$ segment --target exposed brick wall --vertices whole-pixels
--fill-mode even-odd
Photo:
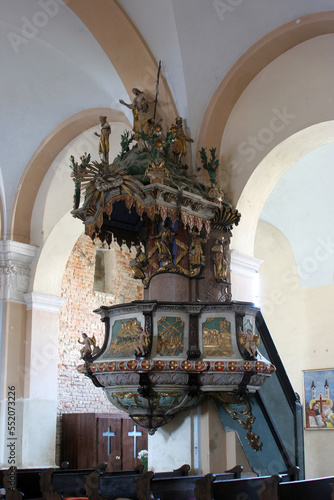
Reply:
[[[60,457],[61,417],[62,413],[82,413],[87,412],[120,413],[107,399],[102,389],[96,388],[89,379],[77,371],[77,366],[82,363],[80,359],[80,350],[81,346],[78,341],[84,331],[90,336],[95,335],[99,346],[103,345],[104,335],[104,324],[93,310],[99,308],[102,304],[106,306],[119,303],[129,302],[143,298],[142,283],[138,280],[133,279],[129,263],[134,257],[135,251],[130,252],[124,244],[121,250],[117,244],[112,245],[110,251],[113,255],[107,260],[112,262],[113,269],[106,271],[110,273],[116,273],[108,280],[113,286],[112,293],[108,294],[93,291],[96,248],[89,237],[82,235],[76,243],[68,260],[62,282],[62,294],[67,300],[60,314],[59,353],[58,376],[58,418],[57,441],[57,463]]]

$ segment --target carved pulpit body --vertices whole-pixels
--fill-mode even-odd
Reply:
[[[101,350],[78,368],[90,378],[96,386],[103,388],[110,402],[131,416],[135,422],[152,432],[170,421],[177,412],[197,406],[208,395],[215,397],[224,393],[241,398],[259,388],[276,368],[258,352],[260,340],[255,324],[257,309],[250,304],[232,302],[230,276],[229,246],[233,226],[238,224],[241,215],[226,200],[216,181],[216,173],[219,163],[214,149],[210,149],[211,159],[207,158],[205,150],[201,151],[204,168],[209,172],[210,185],[203,185],[188,173],[188,168],[175,158],[175,130],[163,135],[161,119],[158,123],[150,118],[149,129],[136,129],[134,134],[124,134],[121,139],[121,152],[111,164],[91,162],[89,155],[82,157],[80,165],[71,158],[76,191],[76,202],[72,215],[83,222],[86,234],[107,244],[115,241],[135,247],[135,256],[130,263],[133,279],[142,280],[145,300],[99,308],[97,312],[106,326],[105,342]],[[82,204],[78,207],[78,191],[81,192]]]
[[[164,302],[149,300],[101,308],[96,311],[100,315],[106,326],[106,338],[102,350],[88,362],[80,366],[79,370],[89,376],[97,387],[103,387],[108,399],[119,409],[126,412],[140,425],[152,432],[158,427],[170,421],[175,414],[182,410],[196,406],[208,395],[215,397],[224,392],[238,394],[243,397],[247,391],[256,392],[276,368],[256,351],[248,351],[247,341],[241,341],[241,331],[251,331],[255,338],[259,338],[256,328],[255,320],[258,309],[249,304],[225,303]]]

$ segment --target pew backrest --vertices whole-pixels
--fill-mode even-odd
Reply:
[[[334,477],[324,477],[315,479],[301,480],[288,483],[280,483],[277,488],[278,492],[278,500],[295,500],[299,499],[306,500],[332,500],[332,493],[333,491],[332,484],[334,484]]]
[[[184,464],[179,468],[172,471],[162,472],[155,472],[154,474],[154,478],[164,478],[173,477],[188,476],[190,468],[190,465],[186,464]]]
[[[242,468],[240,465],[230,471],[219,474],[198,475],[163,478],[155,474],[151,482],[151,493],[154,498],[162,500],[184,500],[195,499],[199,494],[194,490],[201,491],[201,495],[204,495],[204,491],[206,491],[207,498],[210,498],[211,492],[209,485],[212,481],[235,481],[237,477],[241,474]]]
[[[259,477],[244,478],[238,479],[221,481],[216,479],[211,485],[211,498],[214,500],[220,500],[226,498],[238,498],[238,496],[244,500],[259,500],[259,492],[263,486],[264,482],[270,480],[272,476],[261,476]],[[278,476],[282,480],[282,476]],[[287,479],[286,475],[284,479]]]
[[[118,475],[108,476],[102,475],[99,479],[99,486],[98,490],[100,495],[105,498],[109,500],[114,500],[118,498],[126,498],[132,500],[137,500],[136,488],[137,486],[137,480],[143,476],[137,474],[135,475]],[[91,481],[93,479],[88,476],[87,481]],[[90,494],[86,495],[91,498]]]
[[[180,476],[182,477],[158,478],[151,481],[151,493],[155,499],[166,500],[195,500],[195,492],[196,480],[203,477],[201,476]]]

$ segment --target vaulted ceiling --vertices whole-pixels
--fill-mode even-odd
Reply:
[[[334,114],[333,71],[334,26],[331,0],[281,0],[131,0],[68,0],[2,0],[0,8],[1,49],[1,105],[0,124],[2,143],[0,186],[3,233],[9,235],[15,209],[14,201],[19,195],[25,173],[51,134],[57,135],[60,126],[86,110],[113,110],[117,140],[123,128],[131,126],[132,118],[130,111],[119,103],[120,98],[130,103],[132,87],[144,88],[154,97],[157,61],[162,60],[162,73],[166,90],[159,95],[161,102],[169,96],[172,103],[168,116],[180,115],[184,118],[187,131],[195,141],[192,147],[192,158],[194,171],[197,151],[206,132],[206,119],[209,109],[216,110],[217,131],[221,126],[222,135],[218,136],[221,160],[231,175],[228,181],[221,180],[232,201],[237,205],[242,197],[244,183],[242,175],[233,175],[235,164],[245,172],[250,168],[249,174],[275,150],[286,166],[277,177],[258,209],[262,219],[276,226],[289,239],[297,264],[302,266],[306,256],[313,255],[314,245],[310,237],[310,228],[317,228],[316,238],[328,239],[333,205],[331,191],[334,178],[333,156],[334,146],[330,138],[313,144],[310,138],[301,138],[294,135],[301,130],[332,120]],[[50,150],[48,162],[40,161],[47,171],[54,160],[73,139],[82,141],[83,128],[71,133],[58,149]],[[115,4],[129,24],[124,31],[124,39],[113,40],[118,20],[109,13]],[[328,276],[324,267],[304,287],[333,282],[334,268]],[[292,35],[292,28],[306,24],[311,15],[319,15],[322,21],[312,25],[312,36],[300,28],[300,35]],[[291,118],[281,118],[282,131],[272,119],[286,112]],[[251,61],[244,71],[239,74],[240,61]],[[95,123],[88,119],[84,130],[90,130]],[[40,184],[31,182],[31,191],[39,190]],[[225,102],[219,101],[220,89],[227,97]],[[285,140],[293,138],[286,154]],[[252,133],[260,142],[251,142]],[[138,60],[138,50],[146,55]],[[261,48],[255,58],[255,45]],[[276,45],[271,48],[271,40],[276,40]],[[305,148],[300,148],[300,141],[304,141]],[[270,167],[264,175],[270,177]]]

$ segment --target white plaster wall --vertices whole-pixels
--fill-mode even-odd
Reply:
[[[278,182],[287,170],[316,149],[333,141],[334,133],[334,121],[330,120],[306,128],[292,135],[281,142],[270,151],[256,167],[249,179],[243,179],[246,183],[244,188],[238,201],[237,207],[242,216],[239,225],[233,228],[233,237],[231,241],[231,248],[238,251],[249,255],[253,255],[254,249],[254,240],[258,221],[262,210],[268,198]],[[306,177],[303,171],[303,183],[309,182],[309,186],[310,193],[312,192],[313,178]],[[243,176],[242,169],[236,169],[235,175]]]
[[[310,126],[332,119],[334,110],[334,88],[332,84],[334,77],[334,69],[332,58],[334,43],[334,35],[330,34],[307,41],[286,52],[264,68],[254,79],[240,97],[230,116],[222,139],[221,148],[223,155],[222,162],[225,171],[221,173],[221,185],[236,204],[248,178],[264,157],[277,145],[293,134]]]
[[[70,156],[73,155],[76,161],[80,162],[80,158],[85,152],[91,154],[91,161],[100,161],[98,153],[99,138],[94,135],[95,131],[100,133],[100,124],[81,134],[67,145],[63,150],[54,160],[44,178],[42,184],[36,197],[32,216],[31,229],[31,240],[33,244],[41,247],[48,237],[51,231],[64,215],[70,212],[73,208],[74,184],[71,174],[70,161]],[[121,149],[120,142],[121,135],[125,130],[129,130],[129,126],[119,122],[111,122],[110,149],[109,159],[110,163],[119,153]],[[98,115],[96,118],[98,124]],[[85,227],[80,223],[83,229]]]
[[[316,288],[301,289],[295,262],[291,248],[286,238],[273,225],[259,221],[255,243],[255,256],[263,260],[260,270],[260,279],[259,302],[264,317],[282,360],[293,387],[300,395],[304,404],[303,383],[303,370],[328,368],[333,367],[333,357],[334,351],[332,337],[334,286],[330,285]],[[305,447],[306,474],[308,478],[325,476],[333,474],[332,461],[327,458],[331,456],[334,443],[334,432],[323,430],[315,431],[304,431]]]
[[[86,152],[90,152],[92,161],[99,161],[98,152],[99,139],[92,132],[99,131],[101,127],[97,126],[81,134],[66,147],[55,159],[44,178],[36,198],[33,211],[31,225],[31,239],[39,249],[38,255],[32,266],[31,291],[53,295],[59,295],[62,277],[67,260],[75,243],[84,230],[83,222],[73,218],[70,212],[73,208],[74,183],[72,178],[69,158],[72,154],[77,161]],[[122,133],[130,128],[123,123],[110,123],[112,132],[110,138],[110,152],[109,156],[110,164],[120,151],[120,138]]]
[[[185,464],[189,464],[191,468],[191,473],[198,473],[198,469],[199,465],[198,448],[199,419],[197,410],[183,412],[175,416],[170,423],[157,430],[153,436],[148,436],[148,441],[149,461],[148,466],[149,470],[158,471],[169,471],[180,467]]]

